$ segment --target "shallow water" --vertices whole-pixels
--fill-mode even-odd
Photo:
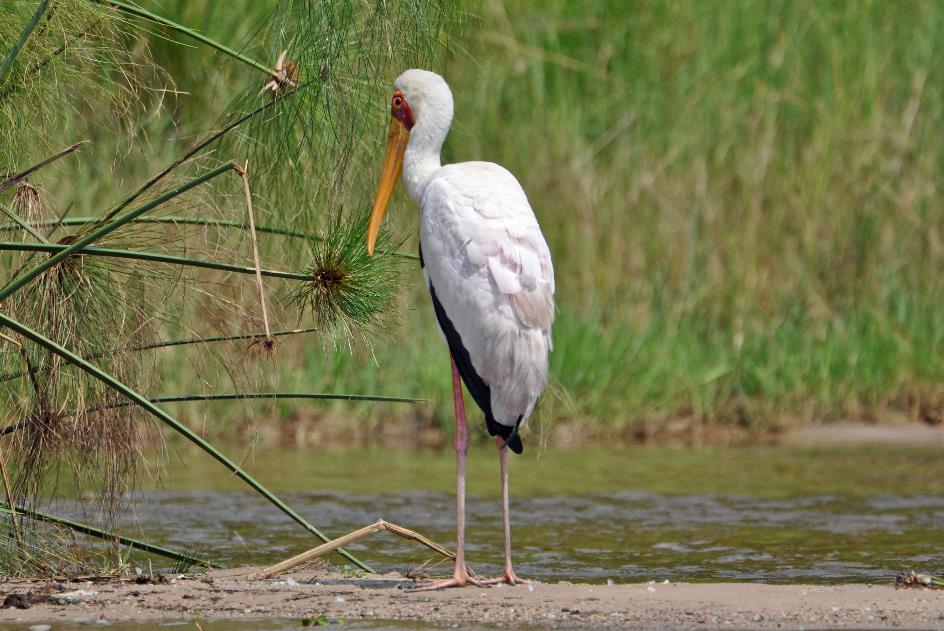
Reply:
[[[615,582],[645,581],[888,582],[902,569],[941,573],[944,560],[944,458],[938,449],[879,447],[682,449],[638,448],[532,451],[512,460],[512,513],[515,558],[519,575],[544,580]],[[339,453],[258,450],[245,455],[244,466],[318,527],[335,537],[382,518],[422,532],[447,545],[453,545],[454,461],[450,452],[411,452],[352,451]],[[199,453],[186,450],[168,460],[169,471],[157,487],[144,492],[136,506],[139,532],[124,531],[153,542],[197,552],[228,565],[277,561],[317,544],[304,531]],[[492,449],[470,453],[467,548],[470,565],[480,574],[498,574],[502,560],[497,460]],[[385,533],[348,548],[379,571],[405,571],[431,558],[425,549]]]

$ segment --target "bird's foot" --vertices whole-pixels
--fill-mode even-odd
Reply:
[[[453,578],[439,581],[435,581],[425,585],[410,589],[411,592],[432,591],[456,587],[464,587],[471,586],[482,587],[486,584],[470,577],[468,573],[460,574],[457,573]]]
[[[483,584],[488,585],[505,584],[513,586],[517,585],[530,584],[531,581],[519,578],[514,571],[509,569],[503,575],[499,577],[483,581]]]

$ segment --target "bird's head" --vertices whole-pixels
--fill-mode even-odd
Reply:
[[[395,81],[390,103],[391,117],[383,169],[368,227],[367,246],[369,255],[373,253],[382,218],[401,172],[405,153],[409,147],[438,156],[452,121],[454,107],[452,94],[448,85],[439,74],[420,69],[411,69],[402,73]]]

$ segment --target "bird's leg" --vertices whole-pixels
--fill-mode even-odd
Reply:
[[[529,582],[518,577],[514,571],[511,558],[511,537],[508,480],[508,448],[503,438],[496,436],[496,444],[498,448],[501,472],[502,498],[504,537],[504,550],[505,564],[503,576],[485,581],[486,584],[492,584],[503,583],[511,585],[523,584]]]
[[[451,587],[461,587],[469,585],[481,586],[481,583],[472,579],[469,574],[464,559],[465,494],[465,472],[466,456],[468,448],[468,431],[465,417],[463,400],[462,385],[454,359],[450,355],[453,379],[453,389],[456,423],[454,446],[457,460],[456,527],[456,552],[453,578],[442,581],[437,581],[419,588],[415,591],[435,590]]]

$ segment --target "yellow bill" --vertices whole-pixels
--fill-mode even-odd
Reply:
[[[404,153],[406,149],[409,136],[409,132],[401,121],[396,118],[392,118],[389,128],[386,153],[382,173],[369,223],[367,235],[367,248],[369,255],[373,254],[374,249],[379,231],[381,221],[398,179],[401,173]]]

